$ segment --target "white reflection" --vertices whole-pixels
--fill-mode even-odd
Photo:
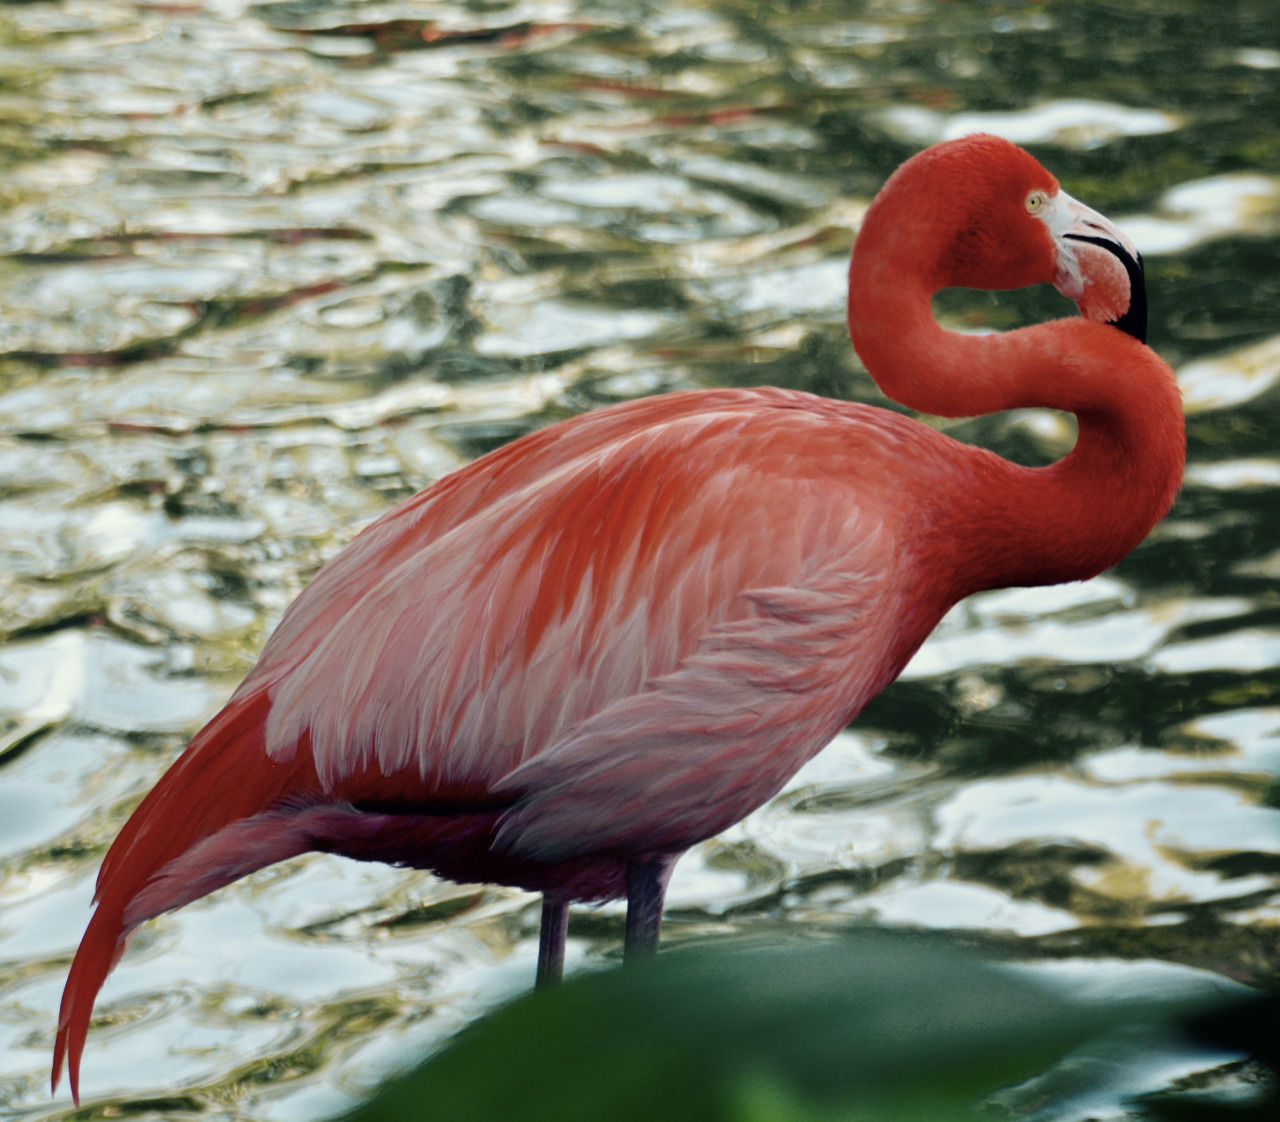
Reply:
[[[1145,659],[1160,648],[1167,635],[1191,622],[1226,618],[1248,610],[1248,601],[1223,597],[1170,601],[1142,610],[1122,610],[1123,603],[1106,603],[1119,584],[1104,577],[1081,585],[1002,591],[971,598],[954,607],[904,670],[903,679],[922,678],[976,667],[1008,664],[1023,660],[1040,659],[1056,663],[1124,662]],[[1102,596],[1096,608],[1062,611],[1057,604],[1082,597],[1095,585]]]
[[[1242,48],[1236,52],[1235,61],[1241,65],[1254,69],[1280,69],[1280,51],[1264,48],[1252,47],[1250,48]]]
[[[29,730],[60,721],[70,714],[84,686],[85,677],[86,641],[82,633],[65,629],[46,638],[23,643],[9,643],[0,653],[0,713],[8,723],[16,722]]]
[[[1056,776],[1023,776],[972,784],[960,790],[938,810],[936,845],[945,850],[996,850],[1033,841],[1083,843],[1107,851],[1112,859],[1102,865],[1076,867],[1072,878],[1089,892],[1142,912],[1152,903],[1239,898],[1271,887],[1266,876],[1231,878],[1181,857],[1208,858],[1229,850],[1275,853],[1280,842],[1277,811],[1251,804],[1248,796],[1234,790],[1168,782],[1137,782],[1107,788]]]
[[[885,131],[898,138],[924,145],[979,132],[993,133],[1020,144],[1050,143],[1079,150],[1094,148],[1121,137],[1151,135],[1173,131],[1183,123],[1178,117],[1162,111],[1129,107],[1106,102],[1079,99],[1053,101],[1012,112],[1001,112],[946,114],[916,106],[897,106],[884,110],[873,118]]]
[[[1157,670],[1172,673],[1198,672],[1216,669],[1225,669],[1246,671],[1267,670],[1280,665],[1280,633],[1271,630],[1249,629],[1172,645],[1156,653],[1150,661]]]
[[[1189,363],[1177,372],[1187,413],[1197,413],[1234,406],[1257,398],[1272,388],[1280,379],[1280,334],[1245,348]]]
[[[1067,910],[1049,907],[1033,901],[1012,899],[1004,893],[982,885],[949,881],[933,881],[928,883],[892,887],[857,900],[857,911],[868,909],[881,923],[934,929],[1003,931],[1031,937],[1076,928],[1079,919]]]
[[[1146,256],[1180,253],[1204,242],[1240,234],[1269,235],[1280,229],[1280,177],[1244,172],[1211,177],[1182,184],[1166,192],[1159,201],[1157,214],[1126,217],[1119,222]]]
[[[1272,488],[1280,486],[1280,463],[1271,459],[1249,458],[1197,464],[1188,467],[1184,475],[1184,483],[1226,491],[1233,491],[1251,488]]]
[[[529,304],[491,304],[484,309],[484,316],[495,329],[478,337],[474,346],[480,354],[503,357],[514,357],[568,350],[645,337],[654,334],[672,322],[672,316],[665,313],[635,310],[621,311],[614,307],[597,307],[546,298]]]

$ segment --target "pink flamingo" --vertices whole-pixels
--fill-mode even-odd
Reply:
[[[1179,395],[1170,368],[1146,345],[1141,263],[1133,244],[1106,219],[1072,199],[1030,154],[994,136],[975,136],[938,145],[905,162],[869,208],[850,264],[849,323],[854,346],[885,393],[912,408],[948,417],[1041,406],[1075,413],[1080,431],[1073,451],[1047,468],[1021,467],[892,412],[777,389],[692,391],[644,399],[579,416],[517,440],[430,486],[376,521],[331,560],[285,614],[253,671],[142,801],[106,855],[97,883],[97,904],[65,984],[54,1054],[53,1088],[67,1060],[73,1094],[95,996],[135,927],[267,865],[312,850],[429,869],[448,879],[510,884],[543,893],[538,983],[561,976],[568,903],[627,896],[626,957],[656,950],[666,882],[679,855],[759,807],[894,678],[951,605],[980,589],[1086,579],[1123,558],[1167,511],[1180,484],[1185,442]],[[944,287],[1006,288],[1052,282],[1084,315],[984,337],[944,331],[931,316],[931,294]]]

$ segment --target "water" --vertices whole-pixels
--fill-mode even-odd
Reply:
[[[102,853],[132,806],[249,667],[279,613],[337,546],[398,498],[512,436],[597,404],[684,386],[777,384],[881,403],[843,336],[844,261],[865,204],[897,162],[930,141],[984,127],[1031,145],[1074,194],[1123,223],[1147,255],[1153,343],[1178,369],[1188,408],[1190,462],[1175,511],[1130,559],[1089,585],[988,594],[957,607],[899,682],[770,805],[682,862],[670,892],[669,942],[873,923],[970,932],[1049,976],[1213,987],[1215,978],[1277,986],[1278,857],[1280,481],[1280,142],[1280,35],[1269,3],[712,3],[162,3],[67,2],[8,5],[0,14],[0,553],[0,1110],[16,1118],[62,1118],[70,1100],[47,1098],[47,1066],[58,996]],[[145,928],[102,994],[82,1073],[87,1104],[144,1118],[312,1119],[334,1112],[532,979],[537,906],[525,895],[314,856],[271,869]],[[1124,1095],[1241,1076],[1207,1051],[1144,1066],[1059,1117],[1125,1117]],[[1060,456],[1072,434],[1060,417],[1029,413],[945,424],[948,430],[1029,463]],[[948,322],[1000,329],[1067,311],[1053,292],[947,293],[936,306]],[[575,915],[570,968],[617,957],[621,912],[612,906]]]

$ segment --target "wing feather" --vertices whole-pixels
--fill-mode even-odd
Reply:
[[[438,503],[410,501],[386,526],[376,524],[325,569],[286,617],[265,655],[245,686],[271,690],[266,749],[273,759],[287,760],[306,737],[321,781],[328,789],[355,771],[415,772],[425,786],[486,788],[564,739],[610,705],[651,689],[750,607],[750,590],[789,589],[799,598],[815,572],[843,556],[855,580],[839,594],[867,596],[857,580],[895,561],[857,552],[859,540],[898,516],[885,507],[883,486],[862,494],[848,465],[885,436],[869,440],[867,412],[790,393],[698,393],[642,425],[605,415],[602,432],[531,445],[527,482],[517,486],[511,465],[500,457],[474,486],[487,494],[483,503],[449,483]]]
[[[706,631],[694,652],[671,671],[593,715],[549,749],[520,765],[495,790],[520,794],[521,802],[502,819],[497,848],[520,858],[554,862],[589,852],[634,851],[640,840],[654,852],[678,852],[737,821],[772,796],[804,762],[819,751],[883,684],[887,671],[879,659],[862,657],[867,650],[891,649],[900,644],[894,601],[876,567],[841,566],[812,573],[801,586],[746,590],[739,595],[740,614]],[[873,531],[847,561],[868,560],[885,545]]]

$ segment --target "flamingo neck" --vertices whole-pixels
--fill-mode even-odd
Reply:
[[[918,411],[944,416],[971,416],[1018,408],[1047,408],[1074,413],[1079,424],[1076,445],[1062,460],[1041,469],[1019,466],[983,450],[956,443],[944,469],[939,469],[927,502],[939,544],[953,542],[956,599],[984,588],[1057,583],[1091,577],[1126,556],[1169,509],[1180,485],[1185,456],[1185,436],[1181,402],[1173,372],[1154,351],[1114,327],[1078,318],[1063,319],[1001,334],[967,335],[943,329],[932,317],[932,286],[916,277],[890,284],[874,269],[863,270],[856,256],[850,285],[850,329],[854,345],[875,380],[890,397]]]

